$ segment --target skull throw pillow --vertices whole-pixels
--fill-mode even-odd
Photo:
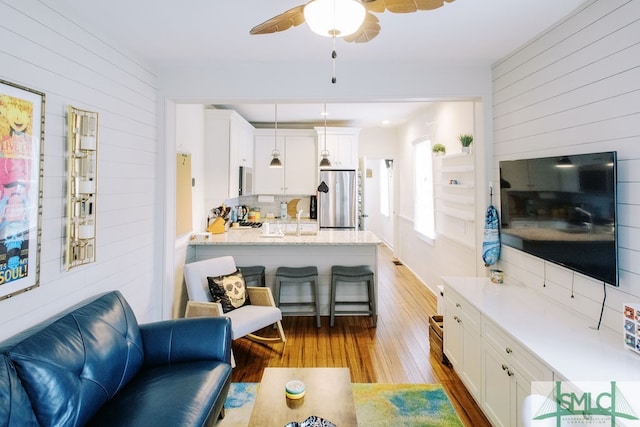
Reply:
[[[229,312],[242,306],[250,304],[249,296],[247,292],[244,279],[239,269],[235,272],[228,275],[212,277],[207,277],[209,288],[213,302],[219,302],[222,306],[223,312]]]

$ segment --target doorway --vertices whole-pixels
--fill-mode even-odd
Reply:
[[[393,249],[394,235],[394,219],[395,215],[394,204],[394,163],[393,159],[378,158],[366,158],[363,176],[364,182],[364,213],[366,217],[364,229],[372,232],[386,244],[389,248]]]

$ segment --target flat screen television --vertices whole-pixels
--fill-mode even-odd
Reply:
[[[551,157],[500,161],[500,186],[502,243],[614,286],[618,286],[616,168],[616,151]]]

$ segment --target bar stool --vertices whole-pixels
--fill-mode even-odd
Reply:
[[[342,313],[357,314],[361,311],[336,311],[336,305],[341,304],[355,305],[362,304],[367,304],[368,308],[366,312],[372,317],[372,321],[374,328],[377,324],[377,314],[375,288],[374,273],[370,266],[364,265],[359,266],[332,266],[331,271],[330,322],[330,326],[333,327],[336,313]],[[356,300],[336,300],[336,290],[338,282],[364,282],[367,288],[368,301]]]
[[[316,266],[309,266],[307,267],[278,267],[276,271],[274,296],[275,302],[277,306],[288,305],[305,305],[309,306],[313,309],[311,313],[315,314],[316,318],[317,327],[321,328],[318,276],[318,271]],[[293,302],[281,303],[280,300],[282,285],[289,284],[304,284],[309,283],[311,287],[312,301]],[[298,312],[292,314],[307,314],[310,312]]]
[[[245,267],[237,267],[241,272],[247,287],[251,283],[255,283],[255,286],[266,287],[265,274],[265,266],[247,266]]]

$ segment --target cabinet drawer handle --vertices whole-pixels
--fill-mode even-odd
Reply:
[[[461,304],[460,303],[456,303],[456,307],[459,308],[461,308]]]
[[[463,322],[462,321],[458,316],[454,316],[454,320],[455,320],[459,323]]]
[[[514,374],[511,370],[507,370],[508,377],[509,375],[510,377],[514,375]]]
[[[507,370],[508,368],[508,366],[504,364],[502,364],[502,370]]]
[[[506,347],[505,350],[507,354],[511,354],[512,353],[512,349],[511,349],[508,347]]]

